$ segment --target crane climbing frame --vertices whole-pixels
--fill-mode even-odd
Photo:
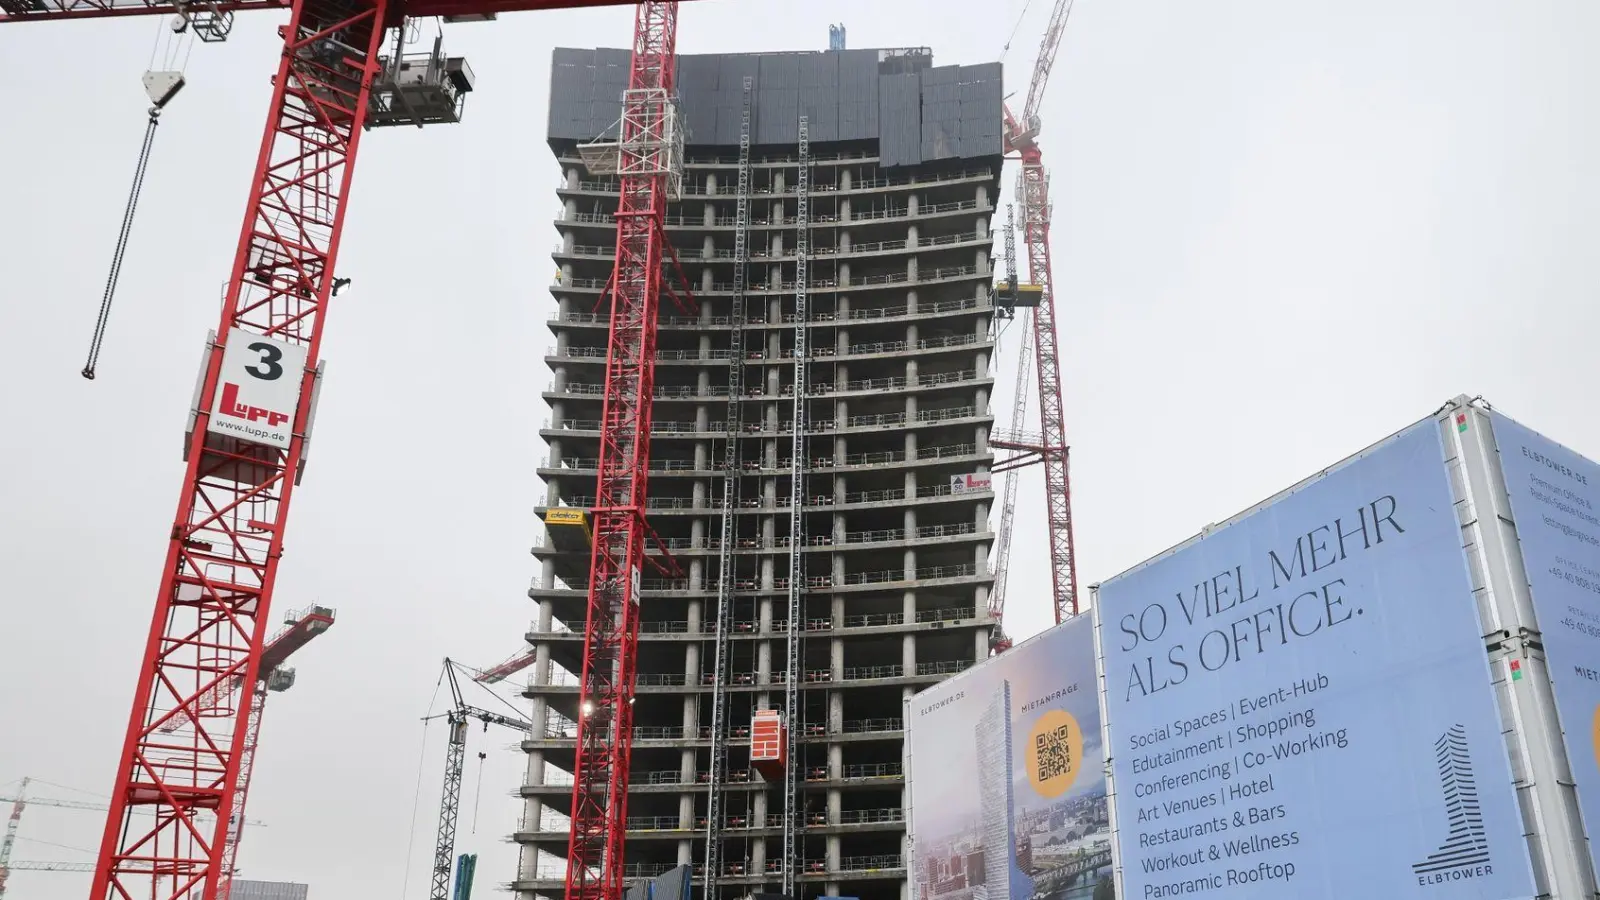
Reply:
[[[411,17],[488,19],[512,11],[619,5],[623,0],[223,0],[194,6],[149,0],[0,0],[0,23],[177,13],[205,39],[224,39],[238,10],[288,10],[269,113],[217,329],[206,343],[186,441],[185,469],[90,896],[128,900],[218,900],[256,691],[240,691],[238,703],[220,702],[229,685],[257,683],[292,494],[303,473],[322,372],[320,352],[355,162],[382,64],[384,33]],[[582,698],[569,879],[569,900],[619,900],[638,619],[633,613],[647,530],[644,515],[656,310],[666,249],[663,223],[675,118],[672,101],[677,2],[637,3],[633,66],[617,154],[624,184],[611,301],[611,330]],[[139,807],[156,813],[149,818],[126,815]]]

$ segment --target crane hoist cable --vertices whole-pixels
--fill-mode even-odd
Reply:
[[[86,379],[94,380],[99,355],[102,347],[111,307],[131,233],[133,221],[148,166],[151,149],[162,110],[185,84],[181,70],[152,70],[145,72],[142,81],[152,103],[147,112],[147,126],[139,153],[132,185],[127,200],[85,365],[80,374]]]

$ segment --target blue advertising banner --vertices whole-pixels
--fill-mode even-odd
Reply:
[[[1437,898],[1493,900],[1533,897],[1533,882],[1437,427],[1427,420],[1314,482],[1171,553],[1103,584],[1098,597],[1123,889],[1127,898]]]
[[[1594,830],[1600,827],[1600,762],[1596,745],[1600,727],[1600,509],[1600,466],[1502,415],[1492,413],[1493,428],[1551,680],[1581,815],[1590,836],[1591,861],[1596,863]]]
[[[911,698],[907,705],[908,821],[911,854],[908,869],[912,900],[1113,900],[1111,845],[1092,621],[1086,616],[1068,621]]]

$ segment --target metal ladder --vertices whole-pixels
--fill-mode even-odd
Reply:
[[[717,900],[717,888],[722,869],[724,802],[723,788],[728,772],[728,702],[726,686],[729,677],[730,655],[729,640],[733,625],[735,573],[736,525],[740,477],[739,436],[742,430],[741,402],[744,391],[744,334],[749,227],[751,94],[753,78],[743,80],[743,100],[739,152],[734,261],[734,285],[730,315],[730,348],[721,525],[717,611],[714,654],[710,773],[704,866],[704,900]]]
[[[804,525],[805,473],[808,462],[806,441],[808,377],[808,260],[810,249],[809,189],[810,185],[808,117],[800,116],[798,131],[798,166],[796,220],[796,253],[792,432],[791,457],[789,595],[785,713],[787,752],[783,863],[783,894],[795,898],[796,879],[801,863],[800,830],[804,807],[799,795],[801,713],[799,689],[801,670],[801,636],[804,632],[802,597],[805,590],[804,556],[806,540]]]

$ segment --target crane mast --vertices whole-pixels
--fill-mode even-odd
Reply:
[[[1016,197],[1023,210],[1022,234],[1028,260],[1029,280],[1040,287],[1040,299],[1032,317],[1035,373],[1039,393],[1041,427],[1037,442],[992,441],[993,445],[1037,454],[1045,473],[1045,494],[1055,622],[1060,622],[1078,613],[1076,572],[1066,436],[1049,237],[1050,213],[1048,177],[1036,139],[1040,130],[1039,107],[1074,0],[1056,0],[1044,34],[1020,118],[1006,110],[1005,146],[1022,160]],[[1020,427],[1020,420],[1013,420],[1013,428]]]
[[[1045,474],[1045,494],[1050,551],[1055,621],[1059,623],[1078,614],[1076,573],[1064,415],[1049,244],[1050,206],[1048,196],[1048,178],[1036,148],[1024,152],[1020,183],[1024,213],[1023,236],[1027,248],[1030,280],[1042,287],[1039,305],[1033,312],[1034,356],[1040,403],[1041,439],[1041,461]]]
[[[446,749],[446,758],[429,900],[450,900],[460,797],[464,769],[467,731],[470,721],[475,719],[483,723],[485,730],[491,724],[512,728],[527,735],[532,732],[532,724],[519,718],[479,708],[467,703],[462,693],[456,671],[458,665],[448,658],[444,660],[444,677],[450,688],[453,706],[444,714],[449,728]]]
[[[255,691],[240,691],[238,706],[205,702],[218,684],[256,683],[290,501],[302,464],[311,418],[319,347],[355,157],[389,8],[387,0],[295,0],[289,17],[255,176],[216,334],[209,343],[186,446],[187,464],[92,887],[91,897],[148,900],[216,900]],[[236,354],[284,405],[260,411],[282,439],[245,440],[262,431],[256,416],[236,403],[238,386],[220,377]],[[153,821],[126,814],[140,805],[155,808]],[[197,819],[202,810],[217,816],[208,828]],[[160,730],[175,719],[180,727],[169,737]]]
[[[674,86],[678,2],[638,3],[628,89],[624,93],[618,145],[619,198],[615,263],[609,285],[610,317],[583,657],[565,900],[621,900],[624,890],[624,846],[631,752],[642,565],[645,560],[647,482],[659,300],[663,289],[663,267],[670,249],[664,230],[669,190],[681,175],[681,136],[676,117]]]

